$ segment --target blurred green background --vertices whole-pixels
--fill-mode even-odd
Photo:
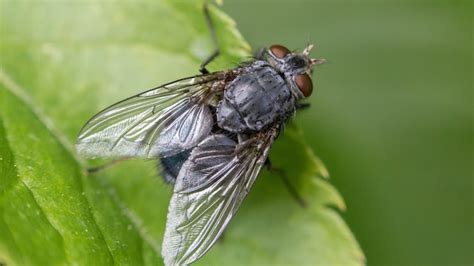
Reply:
[[[369,265],[405,264],[441,264],[446,265],[473,264],[473,159],[472,64],[473,60],[472,41],[472,5],[470,1],[260,1],[225,0],[224,10],[236,20],[238,28],[254,48],[276,43],[286,44],[290,49],[302,48],[309,42],[314,42],[317,47],[312,55],[328,59],[329,63],[319,68],[314,75],[316,90],[311,99],[312,108],[299,114],[297,120],[304,128],[307,139],[328,167],[334,183],[344,196],[349,209],[344,215],[366,254]]]

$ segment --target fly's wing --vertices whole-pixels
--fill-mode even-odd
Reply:
[[[82,129],[78,138],[76,147],[79,153],[89,157],[156,157],[160,156],[164,157],[172,155],[195,146],[210,133],[213,123],[211,111],[206,104],[198,104],[196,100],[208,94],[213,83],[225,78],[225,72],[218,72],[210,74],[183,79],[158,87],[122,101],[107,108],[90,119]]]
[[[222,233],[234,215],[249,191],[267,157],[268,151],[276,135],[276,130],[271,130],[238,144],[224,135],[210,135],[199,144],[192,152],[189,158],[184,164],[177,178],[172,198],[170,202],[166,228],[162,249],[162,255],[166,265],[186,265],[195,261],[205,254],[213,245]]]

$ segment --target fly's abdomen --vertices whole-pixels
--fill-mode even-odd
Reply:
[[[219,126],[224,129],[233,132],[258,131],[273,123],[279,119],[283,119],[290,112],[294,109],[294,103],[289,90],[284,80],[274,69],[267,65],[255,65],[249,67],[246,72],[238,77],[231,83],[226,88],[224,97],[217,109],[217,121]]]
[[[159,162],[159,167],[161,171],[161,174],[164,179],[166,183],[174,184],[177,177],[181,168],[184,163],[188,158],[190,155],[191,150],[186,150],[171,156],[167,157],[160,157]]]

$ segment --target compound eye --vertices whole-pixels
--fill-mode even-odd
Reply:
[[[275,44],[276,45],[272,45],[269,50],[271,51],[273,55],[280,59],[284,58],[286,55],[290,53],[290,51],[285,47],[281,45]]]
[[[313,86],[311,78],[307,73],[303,74],[296,75],[295,80],[295,82],[299,89],[305,97],[309,97],[312,93],[313,89]]]

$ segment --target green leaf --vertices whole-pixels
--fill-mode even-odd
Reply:
[[[120,263],[141,264],[147,251],[147,242],[143,240],[134,226],[125,215],[106,185],[97,178],[85,176],[78,161],[59,139],[45,124],[44,119],[40,119],[34,108],[26,98],[21,99],[22,92],[2,74],[0,90],[1,102],[0,112],[1,116],[0,131],[0,167],[2,171],[0,193],[0,258],[11,264],[78,264],[83,265]],[[157,253],[153,253],[155,260],[159,261]]]
[[[200,63],[213,49],[202,11],[202,2],[161,1],[78,2],[56,1],[24,2],[4,1],[0,5],[0,240],[0,261],[9,265],[94,264],[161,264],[159,253],[171,189],[160,180],[155,162],[128,161],[106,171],[90,176],[85,175],[85,163],[75,156],[73,145],[77,133],[88,118],[101,109],[123,98],[178,78],[194,75]],[[345,206],[342,198],[326,179],[327,171],[304,142],[304,136],[295,125],[290,125],[276,143],[270,156],[274,164],[284,169],[310,206],[303,209],[290,197],[279,177],[263,172],[224,237],[198,264],[267,264],[271,263],[298,264],[364,264],[364,257],[356,241],[338,213]],[[250,56],[250,49],[236,29],[234,22],[215,6],[210,6],[223,54],[209,66],[211,70],[230,68]]]

